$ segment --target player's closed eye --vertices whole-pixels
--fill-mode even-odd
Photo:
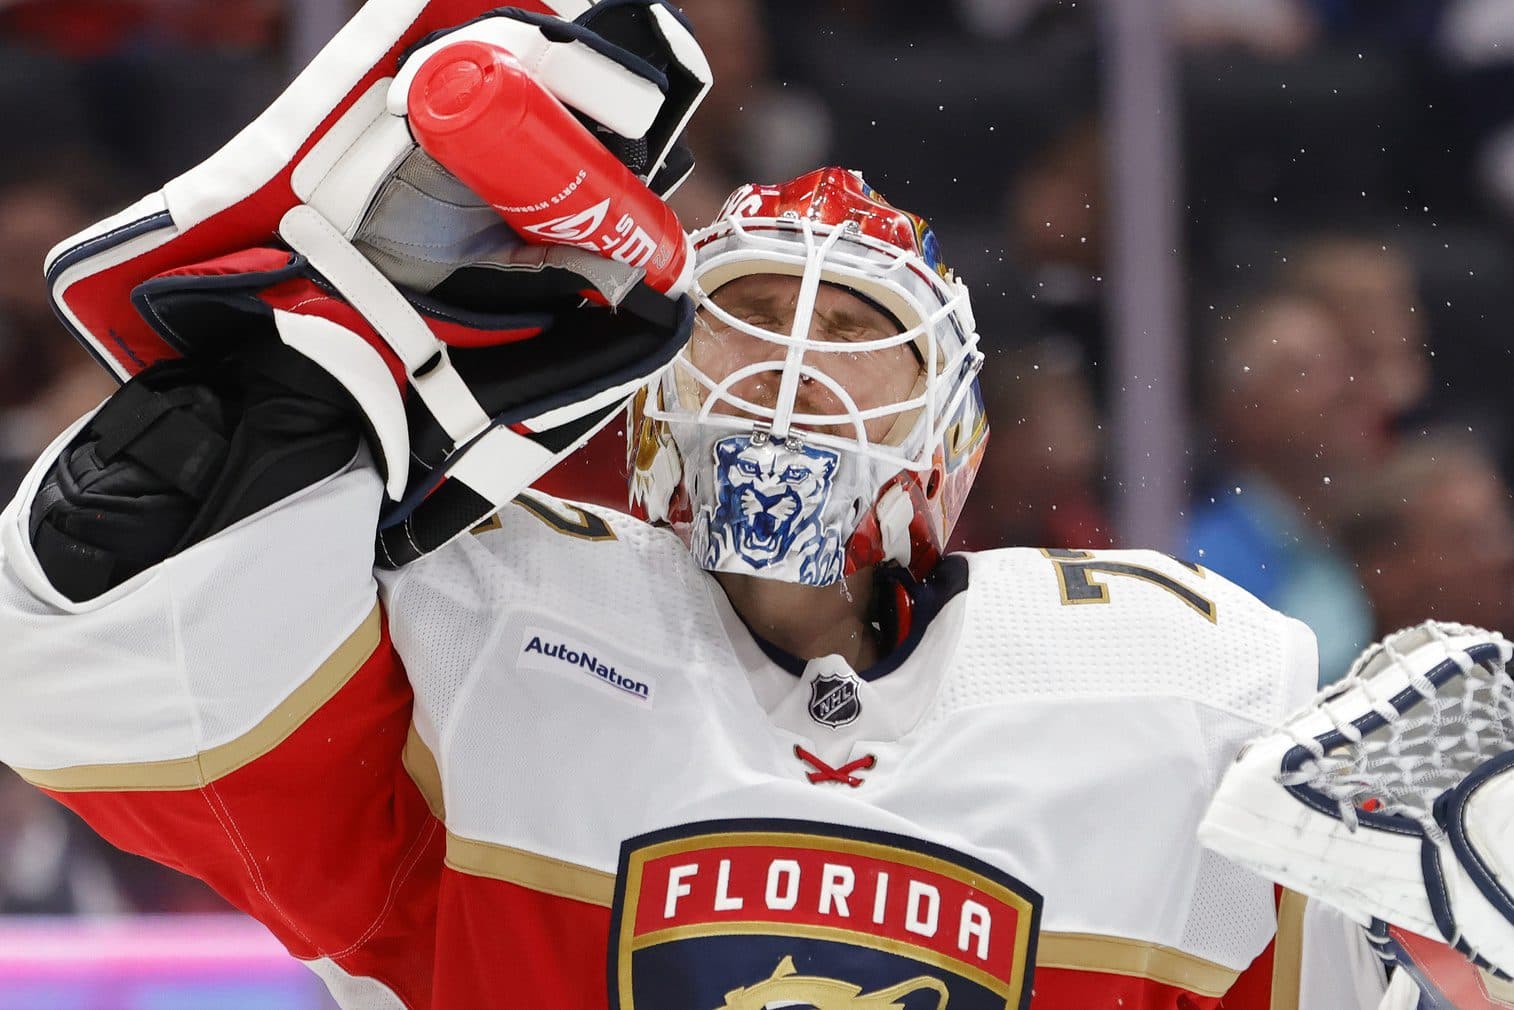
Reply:
[[[739,312],[735,314],[742,321],[754,326],[766,328],[773,328],[784,325],[784,321],[770,313],[757,311]]]

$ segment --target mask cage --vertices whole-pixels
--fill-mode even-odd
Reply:
[[[955,277],[932,270],[918,254],[864,234],[850,221],[834,227],[791,214],[778,218],[729,218],[692,236],[700,257],[692,292],[702,310],[728,328],[773,346],[773,358],[744,365],[718,380],[698,368],[687,345],[664,376],[664,395],[648,399],[647,416],[659,422],[688,423],[839,450],[920,473],[932,469],[934,448],[939,446],[970,393],[983,360],[965,287]],[[909,398],[864,410],[840,383],[807,359],[812,355],[865,353],[908,344],[915,346],[921,365],[919,380]],[[906,327],[899,333],[867,341],[822,341],[808,336],[821,283],[836,284],[860,294],[892,313]],[[711,298],[727,282],[752,274],[787,274],[801,279],[792,328],[786,333],[742,321]],[[834,396],[842,409],[836,413],[802,413],[795,406],[801,379],[819,383]],[[751,402],[731,392],[744,379],[765,373],[779,375],[779,389],[773,406]],[[867,436],[866,422],[889,415],[898,419],[886,437],[876,443]],[[849,427],[852,437],[813,429],[819,427]],[[740,413],[716,413],[721,404]]]

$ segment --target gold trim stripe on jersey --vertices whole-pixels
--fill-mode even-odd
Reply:
[[[435,756],[422,739],[412,722],[402,753],[402,765],[418,788],[433,815],[445,824],[445,808],[441,776]]]
[[[1274,944],[1270,1010],[1299,1010],[1301,990],[1305,911],[1308,899],[1297,892],[1282,890],[1277,912],[1277,929]]]
[[[1066,969],[1114,974],[1145,979],[1208,997],[1219,997],[1229,990],[1239,976],[1240,972],[1180,950],[1144,941],[1093,934],[1043,932],[1038,940],[1036,968]]]
[[[186,791],[199,789],[233,773],[277,748],[351,680],[375,652],[382,638],[382,612],[377,603],[360,625],[315,671],[259,723],[236,739],[187,758],[128,764],[79,766],[50,770],[14,769],[19,776],[34,786],[56,792]]]
[[[616,875],[566,861],[507,846],[463,838],[449,832],[447,838],[446,866],[462,873],[504,881],[542,893],[576,900],[608,908],[613,904]]]

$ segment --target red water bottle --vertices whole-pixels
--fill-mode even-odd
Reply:
[[[689,286],[693,263],[681,225],[671,209],[606,148],[503,47],[476,41],[461,41],[445,47],[426,60],[411,84],[408,96],[409,123],[416,140],[428,154],[488,202],[525,240],[537,244],[563,244],[590,249],[611,259],[646,269],[646,282],[664,293],[681,295]]]

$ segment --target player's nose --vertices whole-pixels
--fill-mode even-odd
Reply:
[[[737,399],[770,410],[776,409],[783,385],[783,373],[775,368],[744,377],[730,387],[731,394]],[[801,374],[794,395],[794,414],[833,415],[841,411],[840,400],[826,383],[809,374]],[[752,416],[750,412],[737,407],[734,412],[742,416]]]
[[[743,377],[730,385],[729,392],[734,399],[772,410],[776,407],[782,379],[781,372],[774,370],[763,370]],[[735,411],[747,416],[752,413],[738,406]]]

